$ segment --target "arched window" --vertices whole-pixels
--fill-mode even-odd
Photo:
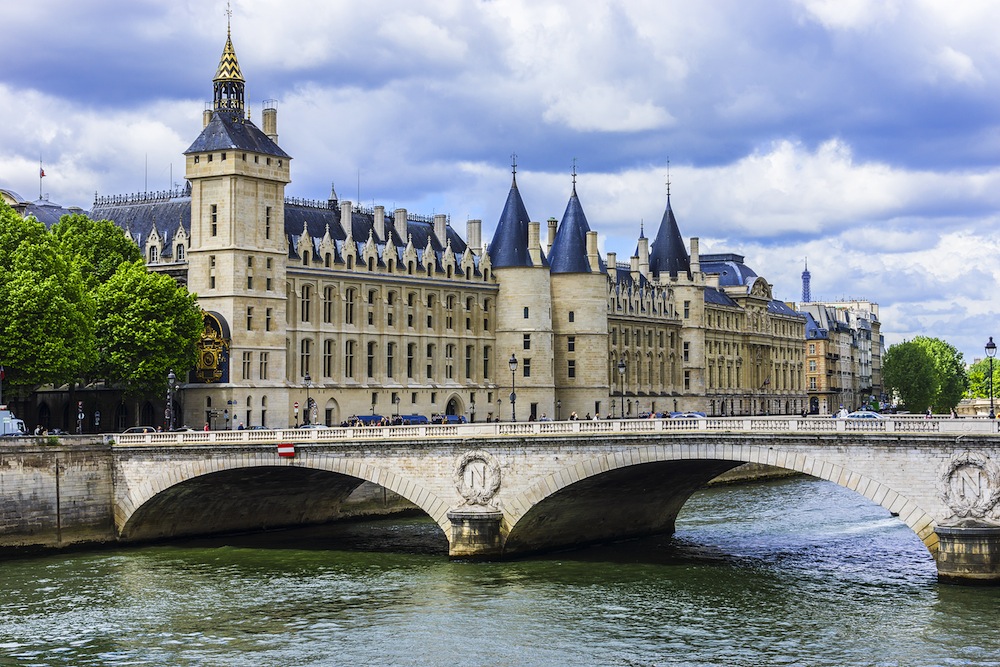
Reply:
[[[178,244],[176,247],[175,257],[176,261],[185,261],[185,244]]]
[[[310,312],[311,310],[311,301],[312,285],[303,285],[301,295],[300,312],[301,322],[310,322],[311,316]]]
[[[149,263],[157,263],[157,246],[150,246],[148,254],[149,259],[148,260]]]

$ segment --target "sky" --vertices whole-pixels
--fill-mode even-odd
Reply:
[[[491,238],[510,188],[512,155],[516,154],[518,187],[532,220],[561,219],[571,192],[574,167],[580,200],[603,253],[615,251],[620,262],[634,254],[640,230],[654,238],[668,197],[685,240],[698,236],[702,253],[738,252],[784,301],[801,301],[803,267],[808,263],[813,301],[863,299],[878,303],[886,346],[921,335],[942,338],[962,352],[967,363],[981,357],[989,335],[1000,339],[996,285],[1000,284],[1000,39],[1000,3],[993,0],[451,0],[231,0],[232,39],[246,83],[246,100],[259,127],[263,100],[277,101],[279,145],[293,158],[287,196],[326,200],[334,186],[340,198],[428,215],[444,212],[464,237],[466,219],[482,219],[484,240]],[[0,70],[0,188],[90,210],[95,196],[161,190],[183,183],[183,153],[198,136],[226,37],[227,3],[220,0],[35,0],[31,3],[2,0],[6,26],[4,63]]]

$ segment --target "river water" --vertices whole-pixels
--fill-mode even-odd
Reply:
[[[1000,666],[1000,589],[938,585],[933,561],[914,534],[885,510],[838,486],[807,477],[762,484],[701,491],[686,504],[674,535],[513,562],[483,564],[447,561],[440,529],[428,521],[414,519],[28,558],[0,563],[0,665],[361,666],[725,666],[804,665],[906,667],[957,665]]]

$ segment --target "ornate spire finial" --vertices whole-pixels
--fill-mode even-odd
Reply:
[[[573,161],[572,176],[573,194],[576,195],[576,178],[577,174],[576,167],[577,158],[573,157]]]
[[[229,34],[231,29],[231,25],[232,11],[230,1],[231,0],[227,0],[227,7],[225,12],[227,16],[227,34]]]
[[[670,177],[670,160],[668,156],[667,163],[667,176],[666,181],[667,193],[668,201],[670,197],[670,188],[671,184]]]
[[[512,179],[516,184],[516,178],[517,164],[516,160],[517,158],[516,153],[512,153],[511,156],[512,175]]]

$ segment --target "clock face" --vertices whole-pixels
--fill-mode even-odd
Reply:
[[[206,368],[211,368],[217,365],[217,357],[214,351],[207,350],[203,351],[201,359],[201,365]]]

